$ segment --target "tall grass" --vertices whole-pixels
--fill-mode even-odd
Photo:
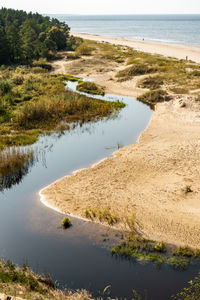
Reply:
[[[8,148],[5,150],[0,152],[0,191],[5,190],[3,189],[9,188],[13,185],[20,182],[23,177],[28,171],[30,167],[33,163],[34,159],[32,151],[28,150],[24,150],[18,147],[10,147],[12,148]]]
[[[74,120],[72,121],[86,120],[84,121],[94,120],[98,118],[107,116],[112,113],[113,110],[117,110],[121,107],[121,103],[115,102],[109,102],[86,97],[86,96],[76,94],[70,91],[69,90],[59,96],[48,98],[46,97],[38,100],[30,102],[24,105],[16,112],[15,119],[16,125],[22,128],[30,129],[31,128],[50,126],[50,124],[54,124],[62,119],[69,121]]]

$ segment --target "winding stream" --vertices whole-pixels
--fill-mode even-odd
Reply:
[[[0,193],[0,258],[9,259],[20,265],[25,261],[37,272],[49,272],[53,278],[58,281],[61,287],[80,288],[85,288],[96,295],[108,285],[112,285],[112,296],[131,298],[133,288],[142,294],[147,294],[148,299],[168,299],[198,273],[198,266],[192,266],[185,272],[176,271],[164,265],[160,270],[153,264],[147,264],[133,263],[112,257],[107,249],[107,243],[102,243],[103,235],[107,234],[108,229],[99,225],[72,218],[73,224],[71,230],[63,231],[60,226],[63,215],[44,206],[40,201],[38,193],[40,189],[61,177],[71,173],[75,170],[90,166],[94,163],[112,154],[118,147],[136,143],[139,136],[146,128],[153,113],[150,108],[133,98],[110,95],[105,95],[104,97],[96,96],[101,99],[116,100],[122,100],[126,103],[126,107],[122,109],[117,118],[104,119],[95,123],[85,124],[63,134],[54,134],[40,138],[34,146],[39,150],[39,156],[34,165],[20,183]],[[77,83],[68,83],[68,88],[75,89]],[[111,238],[116,239],[113,233]]]

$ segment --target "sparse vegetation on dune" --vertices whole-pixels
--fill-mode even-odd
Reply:
[[[84,44],[93,49],[91,55],[92,59],[85,59],[81,58],[81,54],[79,60],[70,66],[75,74],[79,74],[81,70],[89,73],[94,68],[94,72],[99,72],[102,74],[109,72],[115,68],[120,64],[120,70],[115,72],[112,78],[113,82],[123,82],[128,80],[130,81],[136,77],[139,77],[136,81],[136,86],[140,88],[146,88],[152,90],[157,90],[163,88],[169,95],[183,95],[188,94],[200,88],[199,78],[200,68],[199,64],[190,61],[167,57],[159,55],[146,53],[138,51],[126,46],[113,45],[106,42],[99,42],[88,40],[84,40]],[[149,77],[139,78],[144,75]]]

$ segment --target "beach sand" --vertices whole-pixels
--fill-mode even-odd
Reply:
[[[116,152],[114,158],[109,158],[92,167],[61,179],[41,191],[42,198],[50,206],[55,207],[63,212],[85,217],[85,210],[89,208],[109,209],[113,215],[119,216],[120,220],[119,226],[125,230],[125,218],[135,213],[136,223],[136,229],[143,235],[149,238],[178,245],[187,245],[193,247],[200,248],[200,125],[200,101],[195,101],[195,96],[176,96],[171,102],[158,103],[148,128],[141,135],[138,144],[125,147]],[[122,83],[117,83],[115,87],[115,94],[121,94],[125,89]],[[135,90],[130,87],[126,91],[126,95],[134,96]],[[64,72],[61,67],[58,62],[58,71]],[[186,192],[187,186],[191,188],[192,192]]]
[[[74,33],[74,32],[70,34],[84,39],[93,40],[99,42],[108,42],[112,44],[119,45],[128,46],[133,48],[136,50],[149,53],[158,54],[169,57],[174,57],[180,59],[186,59],[187,56],[189,58],[188,59],[198,63],[200,63],[200,49],[198,48],[186,46],[170,44],[164,44],[153,42],[144,41],[130,40],[124,38],[112,37],[95,35],[83,33]]]

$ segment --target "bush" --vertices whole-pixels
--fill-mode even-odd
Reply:
[[[46,58],[41,58],[38,60],[33,61],[32,65],[35,67],[39,67],[50,71],[52,68],[51,64],[47,62]]]
[[[12,80],[13,80],[13,83],[17,85],[21,85],[23,82],[24,81],[24,77],[21,75],[17,75],[15,76],[14,76]]]
[[[4,95],[10,92],[11,91],[13,86],[11,81],[7,79],[3,79],[5,80],[1,80],[0,83],[0,92],[3,96]]]
[[[72,222],[70,218],[68,217],[64,217],[62,221],[62,225],[64,229],[66,229],[72,226]]]

